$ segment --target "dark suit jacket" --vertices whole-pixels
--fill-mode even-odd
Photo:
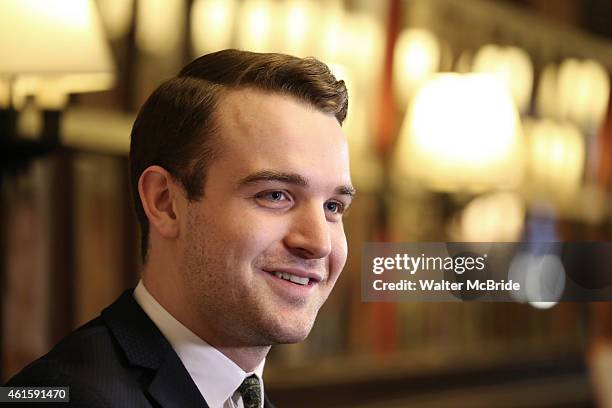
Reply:
[[[98,408],[107,407],[160,407],[167,408],[208,407],[202,396],[174,350],[155,325],[144,312],[132,296],[133,290],[127,290],[97,318],[89,322],[72,333],[55,346],[49,353],[30,364],[8,382],[6,386],[69,386],[70,404],[58,402],[57,406]],[[273,408],[266,395],[264,408]],[[57,404],[41,403],[41,407],[49,407]],[[19,408],[27,406],[23,403],[18,403]]]

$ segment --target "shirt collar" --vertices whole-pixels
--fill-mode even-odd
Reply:
[[[265,359],[257,366],[253,372],[246,372],[225,355],[200,338],[177,320],[165,309],[161,306],[145,287],[141,279],[134,291],[134,297],[144,311],[155,324],[174,349],[204,398],[211,408],[223,407],[224,402],[230,398],[246,377],[255,374],[259,379],[261,386],[261,398],[263,402],[263,381],[262,377]]]

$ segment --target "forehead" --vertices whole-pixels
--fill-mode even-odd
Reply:
[[[225,170],[237,177],[244,177],[247,173],[259,170],[263,168],[297,173],[309,178],[320,179],[325,177],[330,183],[341,182],[346,183],[350,182],[347,141],[338,122],[333,115],[324,113],[294,97],[248,89],[228,91],[221,99],[217,111],[218,134],[221,154],[219,161],[226,166]]]

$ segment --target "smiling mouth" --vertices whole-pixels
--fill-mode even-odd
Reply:
[[[285,272],[275,271],[264,271],[276,277],[287,281],[300,286],[306,286],[313,285],[316,281],[307,277],[302,277]]]

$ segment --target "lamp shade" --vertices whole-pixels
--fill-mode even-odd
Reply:
[[[527,129],[528,141],[529,175],[529,183],[532,189],[538,194],[538,198],[547,197],[553,197],[561,201],[573,198],[579,192],[582,183],[586,156],[585,138],[578,127],[569,122],[559,122],[547,119],[531,122]]]
[[[516,47],[501,47],[490,44],[481,48],[475,56],[473,63],[473,71],[479,73],[487,73],[492,75],[508,88],[520,112],[528,112],[533,86],[533,67],[529,55],[523,49]]]
[[[520,119],[509,91],[492,76],[483,74],[437,74],[423,84],[416,93],[406,116],[395,153],[395,176],[401,179],[418,181],[435,190],[446,191],[466,191],[479,192],[493,189],[517,187],[521,180],[523,158]]]
[[[68,93],[103,90],[111,86],[114,79],[114,66],[109,49],[104,37],[101,24],[93,0],[2,0],[0,4],[0,37],[2,41],[0,48],[0,80],[4,82],[5,94],[0,99],[0,104],[13,104],[18,106],[26,95],[36,95],[37,101],[43,105],[61,105]]]
[[[599,62],[592,60],[578,60],[571,58],[561,62],[558,74],[558,87],[559,96],[558,101],[559,115],[562,119],[571,121],[578,125],[587,132],[596,132],[603,123],[607,113],[610,93],[610,79],[607,71]]]

